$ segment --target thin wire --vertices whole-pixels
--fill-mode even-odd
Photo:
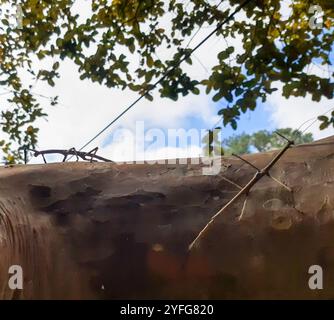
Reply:
[[[305,128],[306,129],[302,131],[302,134],[306,132],[304,131],[306,131],[315,124],[318,120],[317,117],[310,125]]]
[[[202,29],[203,25],[203,23],[197,30],[192,37],[191,37],[186,46],[186,48],[188,48],[190,44],[196,36],[201,29]],[[213,8],[216,10],[218,9],[221,4],[222,4],[223,0],[222,0]]]
[[[189,46],[199,32],[203,27],[204,22],[203,24],[202,22],[202,24],[193,35],[188,42],[186,46],[186,49],[190,47]],[[214,10],[215,9],[216,11],[223,2],[223,0],[222,0],[215,6]],[[196,57],[197,59],[204,68],[208,72],[206,67],[204,66],[203,65],[199,59],[194,55],[195,59]]]
[[[143,98],[150,92],[157,87],[157,85],[161,83],[164,79],[174,71],[186,60],[200,47],[219,30],[222,26],[228,22],[244,7],[253,0],[246,0],[236,8],[234,12],[229,15],[228,17],[218,24],[216,28],[211,32],[201,41],[192,49],[181,59],[169,70],[149,88],[143,93],[123,111],[107,125],[79,149],[80,152],[89,145],[119,119],[133,107]]]
[[[208,69],[206,67],[196,55],[194,53],[194,57],[205,71],[206,71],[207,75],[209,73]]]
[[[217,122],[213,125],[212,130],[214,130],[223,119],[222,115]]]
[[[314,119],[316,119],[313,122],[302,131],[302,134],[311,127],[318,121],[318,118],[319,116],[328,114],[330,111],[334,110],[334,107],[331,108],[324,113],[322,114],[320,114],[314,117],[309,119],[302,124],[297,130],[298,131],[300,130],[302,126],[303,126],[308,122]]]

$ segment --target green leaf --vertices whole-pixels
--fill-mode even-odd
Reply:
[[[227,59],[229,57],[229,53],[227,51],[223,51],[219,53],[218,56],[219,60],[222,60],[220,61]]]
[[[233,49],[235,48],[231,46],[227,48],[226,51],[227,51],[229,55],[233,53],[235,49]]]
[[[47,81],[49,85],[53,87],[55,84],[54,82],[50,77]]]
[[[63,39],[59,38],[56,40],[56,43],[59,48],[62,47],[63,43]]]
[[[323,130],[327,128],[328,128],[329,124],[329,122],[325,122],[321,123],[319,127],[321,129],[319,130]]]
[[[147,66],[151,68],[153,67],[154,63],[154,61],[151,55],[148,55],[146,59],[147,63]]]
[[[196,87],[195,86],[192,90],[192,91],[195,95],[199,95],[200,94],[200,90]]]
[[[215,103],[216,102],[220,100],[221,98],[222,100],[223,94],[220,90],[219,92],[214,95],[212,99]]]
[[[153,101],[153,96],[148,93],[145,95],[145,99],[146,97],[149,101]]]
[[[129,46],[129,49],[131,53],[134,53],[135,49],[135,46],[132,42]]]
[[[56,62],[54,63],[52,68],[54,69],[52,70],[57,70],[59,67],[59,62]]]
[[[238,96],[239,96],[243,93],[243,89],[241,88],[237,88],[235,91],[235,95]]]
[[[229,102],[231,103],[233,100],[233,95],[229,92],[225,95],[225,99]]]
[[[321,116],[320,117],[319,115],[318,120],[325,122],[329,122],[329,121],[328,117],[327,117],[323,115]]]

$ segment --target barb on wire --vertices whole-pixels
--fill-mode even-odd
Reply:
[[[45,156],[47,154],[60,154],[64,156],[63,161],[64,162],[65,162],[68,156],[71,155],[76,157],[77,161],[78,161],[80,157],[82,160],[92,162],[96,162],[99,160],[105,162],[109,162],[116,163],[113,161],[97,155],[96,152],[97,154],[98,147],[95,148],[88,152],[78,151],[74,148],[70,148],[69,150],[58,149],[54,149],[39,151],[32,149],[25,148],[25,164],[27,160],[27,157],[26,152],[29,151],[33,152],[33,156],[36,157],[40,155],[43,157],[44,163],[47,163]]]
[[[244,214],[246,203],[247,197],[249,193],[253,186],[265,176],[270,176],[270,170],[277,162],[283,155],[294,143],[294,141],[291,141],[284,137],[288,142],[280,152],[261,170],[257,170],[255,174],[251,180],[239,191],[237,195],[236,195],[224,206],[214,215],[189,246],[189,250],[192,250],[199,240],[207,233],[209,229],[214,223],[219,216],[228,208],[238,200],[241,196],[246,195],[246,198],[242,210],[241,214],[239,217],[239,221]],[[239,159],[244,160],[240,156]],[[248,165],[250,163],[247,161]],[[252,167],[256,167],[252,165]]]

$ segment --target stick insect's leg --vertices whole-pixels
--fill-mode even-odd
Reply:
[[[228,182],[236,187],[241,190],[243,188],[238,184],[223,176],[222,175],[222,179]]]
[[[74,147],[72,148],[71,148],[66,152],[70,153],[68,152],[73,152],[76,157],[76,160],[78,163],[79,159],[76,149]],[[64,160],[67,158],[64,158],[63,163],[64,161]],[[68,153],[67,155],[64,157],[67,157]]]
[[[98,151],[98,147],[95,148],[88,152],[88,155],[92,155],[90,161],[92,164],[93,160],[93,156],[96,155],[97,151]]]
[[[43,153],[41,154],[45,164],[47,164],[46,158],[45,157]]]
[[[241,213],[238,218],[239,221],[243,218],[245,211],[247,203],[247,201],[249,193],[247,193],[244,201],[243,204],[242,208]]]
[[[79,159],[77,152],[75,148],[72,148],[74,153],[75,153],[76,159],[78,160],[76,160],[78,163]]]
[[[267,174],[268,176],[269,177],[277,183],[286,189],[290,192],[292,192],[292,189],[287,186],[276,178],[274,177],[269,173]]]

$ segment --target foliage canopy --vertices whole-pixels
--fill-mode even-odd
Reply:
[[[228,138],[223,141],[224,148],[225,154],[229,155],[234,153],[239,155],[254,152],[264,152],[276,149],[282,148],[286,144],[286,140],[283,139],[278,135],[274,132],[269,131],[265,130],[260,130],[250,135],[244,133],[239,135],[235,135]],[[290,128],[283,128],[281,129],[275,130],[288,139],[293,140],[296,145],[301,144],[309,143],[313,141],[313,137],[311,133],[304,134],[298,130],[294,130]]]
[[[8,101],[2,105],[1,118],[2,129],[9,138],[0,142],[9,163],[22,158],[22,153],[16,145],[34,147],[37,142],[38,129],[34,125],[35,120],[46,115],[45,108],[31,90],[36,80],[47,82],[50,86],[54,86],[60,64],[65,58],[73,61],[77,66],[80,79],[89,79],[111,88],[131,89],[139,93],[145,92],[164,73],[189,51],[188,41],[202,26],[215,26],[224,19],[243,1],[239,0],[208,1],[204,0],[91,0],[91,12],[84,18],[73,11],[74,0],[0,0],[1,5],[0,38],[0,85]],[[223,123],[236,128],[239,116],[249,110],[253,110],[282,84],[284,97],[311,95],[314,101],[320,101],[322,97],[333,98],[334,86],[332,71],[325,75],[308,74],[308,67],[314,64],[326,66],[331,65],[331,54],[334,37],[334,2],[325,0],[295,0],[290,3],[291,14],[287,16],[282,15],[285,0],[252,0],[242,11],[238,17],[227,24],[216,35],[227,39],[238,38],[242,43],[241,51],[236,52],[234,46],[228,46],[218,54],[218,62],[205,79],[192,79],[181,65],[162,81],[158,88],[161,96],[175,100],[190,93],[197,94],[202,90],[211,95],[214,101],[221,101],[225,106],[218,113],[223,116]],[[309,10],[311,5],[320,5],[324,13],[323,28],[310,28],[310,20],[315,15]],[[174,54],[171,60],[160,60],[156,51],[162,47],[170,48]],[[14,8],[19,8],[23,19],[19,25],[11,15]],[[322,129],[334,122],[334,118],[321,117]],[[49,61],[49,68],[42,68],[35,60]],[[22,69],[30,73],[31,79],[29,84],[22,75]],[[128,58],[134,55],[139,56],[139,65]],[[50,99],[51,104],[57,104],[57,97]],[[148,93],[145,98],[152,100],[152,96]],[[191,56],[186,63],[192,64]]]

